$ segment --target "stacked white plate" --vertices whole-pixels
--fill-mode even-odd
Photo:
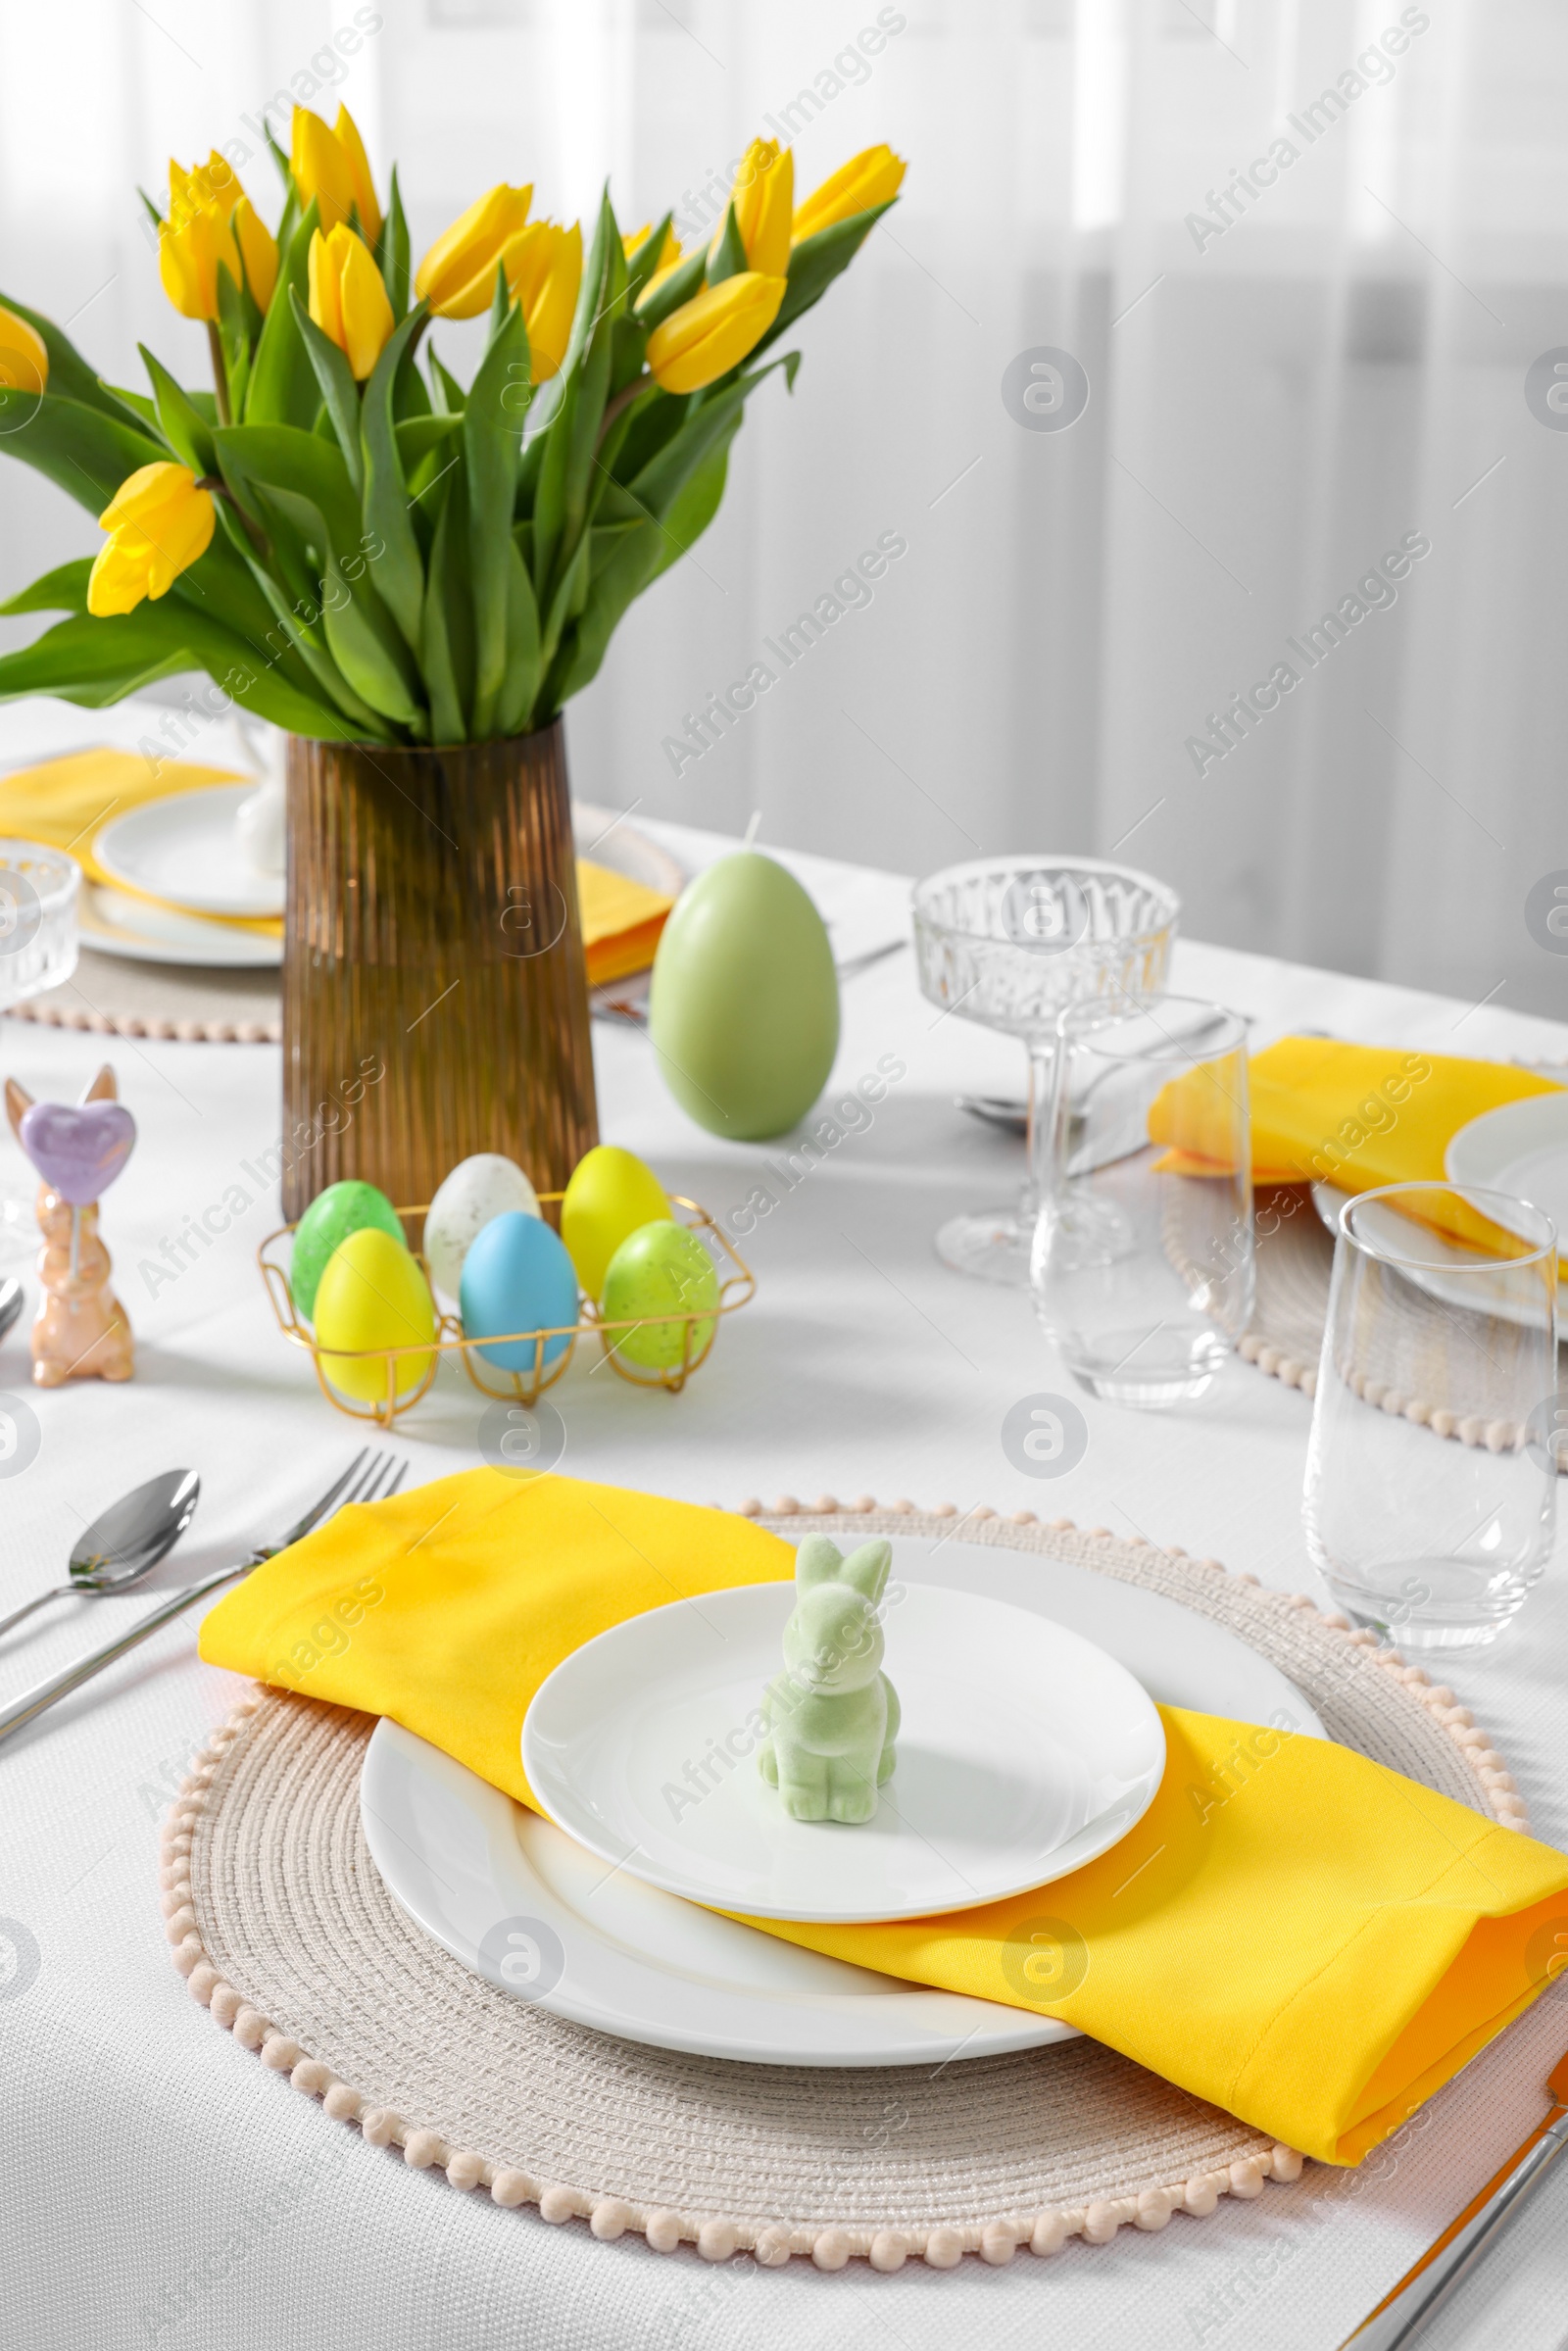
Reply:
[[[1049,1884],[1116,1844],[1154,1799],[1166,1754],[1155,1700],[1326,1736],[1307,1701],[1280,1673],[1224,1629],[1161,1596],[1057,1561],[952,1541],[897,1537],[884,1618],[885,1665],[903,1705],[897,1768],[868,1825],[794,1822],[762,1780],[742,1726],[780,1666],[793,1587],[773,1584],[708,1594],[631,1619],[576,1651],[540,1687],[523,1727],[523,1768],[548,1818],[527,1810],[395,1722],[381,1721],[368,1747],[360,1804],[368,1846],[394,1897],[436,1941],[494,1984],[589,2028],[657,2046],[757,2063],[859,2067],[987,2055],[1077,2037],[1056,2019],[887,1977],[798,1946],[743,1922],[761,1917],[851,1923],[960,1910]]]

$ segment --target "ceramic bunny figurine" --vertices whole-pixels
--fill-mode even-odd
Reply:
[[[759,1748],[760,1767],[768,1784],[777,1788],[786,1810],[797,1820],[864,1823],[876,1814],[879,1787],[894,1774],[900,1706],[893,1685],[880,1670],[885,1642],[876,1611],[890,1572],[891,1548],[886,1539],[865,1543],[845,1558],[829,1538],[805,1537],[797,1550],[797,1602],[783,1637],[786,1671],[765,1688],[761,1710],[766,1735]]]
[[[135,1123],[118,1101],[114,1069],[105,1064],[75,1105],[36,1102],[15,1079],[6,1080],[5,1099],[10,1125],[42,1179],[35,1209],[44,1242],[36,1261],[42,1296],[31,1333],[32,1379],[40,1387],[57,1387],[72,1379],[94,1377],[117,1382],[133,1376],[134,1350],[127,1316],[109,1285],[111,1259],[98,1232],[98,1198],[122,1169],[135,1141]]]

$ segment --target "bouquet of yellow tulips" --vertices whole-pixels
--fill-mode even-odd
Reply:
[[[580,228],[530,218],[531,187],[496,186],[451,225],[414,271],[395,170],[383,208],[356,126],[345,109],[333,124],[296,109],[277,231],[269,230],[223,158],[172,172],[167,216],[154,206],[163,286],[181,315],[207,322],[214,386],[189,392],[144,348],[149,393],[108,386],[50,319],[0,296],[0,443],[91,508],[108,535],[97,557],[60,565],[0,610],[66,613],[27,649],[0,659],[0,699],[40,692],[100,708],[166,674],[201,666],[234,702],[295,733],[323,739],[444,744],[519,734],[546,724],[595,674],[630,602],[694,542],[715,514],[747,396],[776,367],[792,384],[799,353],[757,364],[851,260],[898,190],[906,167],[884,146],[859,155],[796,209],[791,152],[759,139],[743,161],[719,234],[683,255],[670,217],[623,236],[606,192],[585,258]],[[431,320],[489,311],[488,344],[466,389],[423,341]]]

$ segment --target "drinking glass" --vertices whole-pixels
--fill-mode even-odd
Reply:
[[[1065,1005],[1080,999],[1149,993],[1162,988],[1180,905],[1173,890],[1141,872],[1099,860],[1018,856],[966,862],[936,873],[917,885],[913,894],[915,951],[921,992],[947,1013],[1020,1037],[1029,1056],[1028,1175],[1017,1206],[953,1217],[936,1234],[937,1254],[957,1271],[1007,1284],[1025,1284],[1040,1199],[1056,1019]]]
[[[1341,1210],[1305,1478],[1303,1516],[1308,1552],[1347,1614],[1412,1649],[1472,1647],[1495,1640],[1544,1572],[1553,1542],[1556,1477],[1556,1233],[1550,1218],[1530,1204],[1498,1193],[1435,1183],[1397,1185],[1360,1194]]]
[[[1044,1196],[1034,1240],[1032,1277],[1039,1319],[1081,1387],[1111,1401],[1159,1409],[1205,1393],[1251,1318],[1254,1277],[1246,1020],[1224,1007],[1198,1000],[1156,995],[1115,1005],[1092,1002],[1070,1006],[1059,1015]]]
[[[77,959],[77,904],[81,875],[75,859],[60,850],[19,839],[0,837],[0,1012],[70,978]],[[34,1178],[18,1150],[0,1173],[0,1265],[14,1264],[37,1248],[38,1238],[33,1216]]]

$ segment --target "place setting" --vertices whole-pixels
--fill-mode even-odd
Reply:
[[[1496,2246],[1568,2141],[1568,1856],[1544,1833],[1557,1821],[1546,1656],[1568,1429],[1559,1361],[1560,1237],[1568,1213],[1568,1062],[1452,1048],[1463,1022],[1346,981],[1327,1034],[1315,974],[1188,936],[1182,857],[983,847],[912,877],[793,848],[796,807],[644,770],[605,723],[632,661],[691,634],[693,551],[746,465],[856,381],[811,315],[863,325],[910,166],[890,143],[798,158],[785,122],[761,126],[720,173],[704,222],[684,196],[645,219],[605,180],[581,219],[557,220],[531,180],[473,193],[439,230],[344,104],[330,122],[301,98],[263,220],[251,161],[171,162],[155,202],[156,281],[200,332],[198,381],[140,345],[146,386],[118,385],[48,313],[0,296],[0,449],[75,497],[100,533],[4,613],[47,623],[0,654],[0,698],[80,716],[34,727],[0,710],[0,1478],[22,1529],[0,1596],[0,1769],[23,1824],[0,1997],[39,2105],[66,2003],[96,2033],[108,1976],[71,1899],[102,1903],[116,2021],[83,2111],[104,2149],[121,2089],[190,2223],[173,2278],[140,2268],[125,2324],[264,2342],[307,2217],[321,2270],[320,2322],[346,2340],[349,2235],[456,2306],[480,2272],[536,2295],[541,2341],[583,2309],[637,2304],[653,2333],[707,2278],[754,2282],[751,2327],[834,2295],[813,2322],[934,2341],[998,2322],[995,2295],[1034,2294],[1065,2341],[1141,2314],[1152,2340],[1249,2263],[1348,2264],[1354,2331],[1258,2298],[1258,2327],[1281,2339],[1395,2351]],[[913,532],[864,531],[859,555],[650,754],[683,772],[749,716],[830,630],[842,649]],[[1004,379],[1002,424],[1054,432],[1077,374],[1057,348],[1024,351]],[[213,2276],[210,2226],[283,2178],[307,2182]],[[83,1817],[146,1831],[133,1865],[76,1870]],[[1431,2167],[1377,2208],[1364,2262],[1349,2199],[1379,2195],[1413,2143]],[[725,674],[749,642],[750,587],[710,638]],[[666,641],[630,607],[677,568]],[[755,525],[757,499],[703,553],[719,570]],[[134,2177],[116,2224],[128,2243],[155,2230]],[[60,2268],[48,2213],[27,2223],[40,2270]],[[1071,841],[1038,812],[1005,837]]]

